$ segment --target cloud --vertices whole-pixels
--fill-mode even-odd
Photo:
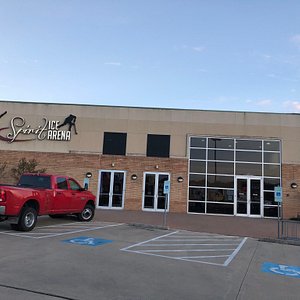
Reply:
[[[298,34],[293,36],[290,38],[290,40],[291,42],[296,45],[296,48],[297,46],[300,50],[300,34]]]
[[[268,99],[263,99],[258,101],[257,100],[256,105],[261,106],[268,106],[272,104],[272,100]]]
[[[290,111],[296,112],[300,112],[300,102],[298,101],[292,100],[288,100],[283,103],[283,106]]]
[[[206,49],[205,48],[204,46],[198,46],[194,47],[191,47],[191,49],[197,52],[202,52]]]
[[[105,62],[104,65],[117,66],[121,66],[121,63],[119,62]]]

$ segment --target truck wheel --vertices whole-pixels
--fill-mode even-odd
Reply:
[[[30,231],[35,227],[37,219],[37,212],[34,208],[30,207],[24,207],[22,210],[17,227],[17,230],[22,231]]]
[[[78,214],[78,218],[81,222],[82,221],[88,222],[92,220],[94,216],[95,208],[91,205],[87,204],[81,212],[81,213]]]

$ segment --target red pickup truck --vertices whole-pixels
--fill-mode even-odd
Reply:
[[[90,221],[94,218],[95,204],[95,196],[90,192],[81,187],[79,183],[74,179],[66,176],[59,176],[55,175],[26,173],[22,175],[16,186],[0,185],[0,221],[9,220],[13,229],[21,231],[31,231],[36,225],[38,215],[48,215],[53,218],[67,214],[73,214],[77,215],[80,221]]]

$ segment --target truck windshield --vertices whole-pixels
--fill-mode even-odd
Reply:
[[[26,187],[41,188],[50,189],[51,187],[51,183],[50,176],[29,175],[28,175],[22,175],[19,181],[18,186],[22,187]]]

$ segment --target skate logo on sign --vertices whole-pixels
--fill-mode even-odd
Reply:
[[[16,116],[11,119],[8,127],[4,127],[0,128],[0,131],[4,131],[4,135],[0,135],[0,140],[5,141],[9,143],[18,142],[37,140],[41,141],[45,140],[54,141],[71,141],[71,132],[73,131],[77,135],[76,122],[77,117],[71,114],[65,118],[63,122],[56,120],[48,120],[47,118],[43,118],[39,124],[33,126],[27,122],[24,118],[20,116]],[[0,115],[0,119],[8,113],[6,111]],[[66,126],[63,130],[59,128]]]

